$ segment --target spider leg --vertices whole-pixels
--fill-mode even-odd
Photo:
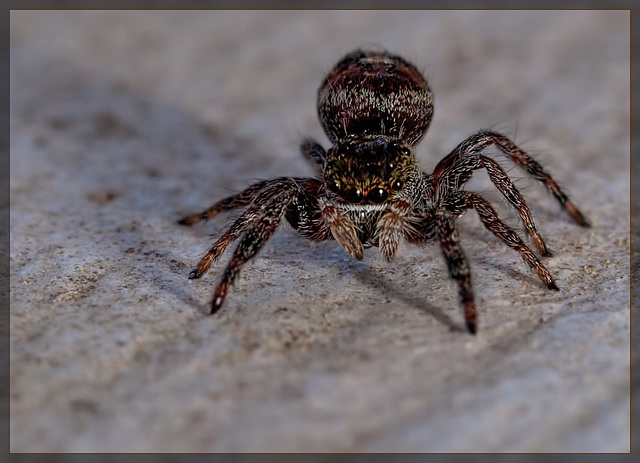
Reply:
[[[293,181],[289,186],[279,185],[276,193],[262,198],[257,198],[255,205],[256,216],[248,223],[237,247],[223,274],[222,278],[215,291],[210,312],[215,313],[222,305],[228,292],[228,288],[235,280],[244,264],[254,257],[274,233],[280,223],[289,204],[297,192],[297,185]]]
[[[204,221],[208,220],[223,211],[230,210],[237,208],[244,207],[250,204],[256,196],[259,193],[275,180],[266,180],[250,186],[241,192],[217,202],[204,211],[199,213],[190,214],[178,221],[179,224],[184,225],[192,225],[204,220]]]
[[[558,287],[550,273],[528,246],[523,241],[518,234],[500,219],[498,215],[489,202],[477,194],[465,191],[460,191],[450,195],[443,200],[444,208],[448,210],[473,209],[477,212],[484,226],[505,244],[519,252],[527,264],[536,272],[539,277],[546,285],[550,289],[558,290]]]
[[[326,159],[326,152],[322,146],[313,139],[305,139],[300,147],[302,153],[308,160],[312,161],[317,169],[321,168],[324,166]]]
[[[491,180],[497,188],[503,195],[517,210],[526,232],[535,246],[543,256],[551,256],[552,252],[549,249],[539,233],[531,215],[530,210],[524,198],[508,176],[504,169],[494,160],[486,156],[480,155],[473,155],[461,159],[455,164],[459,166],[460,174],[454,178],[461,184],[448,185],[446,181],[439,187],[446,191],[452,187],[459,190],[470,177],[473,170],[485,168]]]
[[[325,205],[321,207],[321,214],[324,221],[329,225],[331,234],[347,253],[351,257],[359,260],[363,259],[364,248],[356,232],[356,227],[352,220],[333,206],[329,205]]]
[[[237,239],[239,235],[243,233],[255,220],[257,216],[257,211],[252,207],[243,213],[234,223],[214,244],[201,259],[197,266],[189,275],[189,279],[198,279],[208,271],[211,266],[220,256],[231,243]]]
[[[315,178],[309,178],[305,179],[299,179],[298,184],[299,189],[296,195],[291,202],[285,213],[285,218],[290,226],[302,236],[312,241],[317,242],[323,241],[331,238],[331,232],[329,224],[322,217],[322,212],[319,199],[324,196],[321,191],[322,185],[320,180]]]
[[[489,146],[496,145],[502,152],[510,157],[513,162],[524,169],[533,177],[542,182],[575,222],[581,226],[588,227],[590,223],[577,207],[562,190],[554,179],[544,170],[542,166],[529,155],[519,148],[507,137],[499,133],[487,131],[481,131],[468,138],[460,144],[447,156],[440,161],[434,170],[434,179],[436,183],[444,185],[454,191],[459,189],[470,179],[472,171],[486,166],[480,157],[480,153]],[[514,206],[519,207],[509,197],[506,191],[510,189],[500,178],[497,183],[492,176],[492,180],[500,190]],[[501,189],[500,183],[505,190]]]
[[[406,237],[410,239],[421,234],[416,230],[415,225],[409,215],[411,208],[410,204],[403,200],[390,204],[388,210],[381,218],[376,226],[376,234],[378,238],[380,250],[387,261],[391,260],[395,254],[402,238]]]
[[[465,320],[467,328],[471,334],[476,334],[477,328],[477,316],[471,280],[469,265],[460,245],[458,232],[453,223],[453,219],[442,216],[438,217],[438,231],[440,244],[443,255],[446,261],[450,276],[457,281],[459,288],[459,292],[464,311]]]

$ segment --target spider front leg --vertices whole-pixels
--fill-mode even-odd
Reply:
[[[249,190],[252,196],[249,209],[218,239],[201,260],[195,270],[190,273],[190,279],[199,278],[209,269],[211,265],[224,251],[228,245],[236,239],[240,238],[240,242],[224,272],[221,280],[216,289],[212,303],[211,313],[215,313],[222,305],[228,291],[228,286],[233,283],[243,265],[250,259],[255,256],[273,234],[281,221],[286,209],[300,190],[295,179],[287,178],[279,178],[254,185],[238,195],[226,199],[216,204],[230,205],[234,203],[236,208],[246,204]],[[215,204],[209,210],[216,208]]]
[[[466,209],[475,209],[479,216],[484,226],[505,244],[519,252],[525,261],[536,273],[549,289],[559,290],[559,289],[550,273],[537,257],[523,241],[518,234],[500,219],[497,213],[490,204],[490,203],[480,196],[474,193],[465,191],[461,191],[450,194],[442,200],[442,210],[445,215],[453,215],[458,216],[463,214]]]
[[[205,221],[210,219],[223,211],[230,210],[237,208],[244,207],[250,204],[256,196],[261,191],[274,180],[266,180],[250,186],[241,192],[217,202],[201,213],[196,213],[188,215],[179,220],[178,223],[182,225],[192,225],[204,220]]]
[[[481,152],[490,146],[495,145],[516,164],[524,169],[537,180],[542,182],[575,222],[584,227],[590,226],[589,222],[552,177],[544,170],[542,166],[529,155],[518,147],[507,137],[499,133],[487,131],[480,131],[470,137],[460,144],[447,156],[440,161],[434,170],[433,176],[436,183],[449,191],[460,190],[463,185],[469,181],[473,171],[482,168],[486,168],[491,180],[509,201],[512,205],[516,207],[528,233],[543,255],[546,248],[532,221],[528,207],[504,170],[500,167],[498,163],[486,156],[482,156]]]
[[[278,198],[282,203],[272,202],[265,207],[263,212],[253,223],[244,234],[223,274],[222,278],[215,291],[212,303],[211,310],[212,314],[219,310],[225,300],[228,290],[229,285],[233,283],[240,271],[243,265],[256,255],[273,234],[280,223],[285,210],[288,204],[286,199],[290,200],[291,196],[287,198]]]
[[[476,334],[477,328],[477,316],[469,266],[466,258],[459,243],[459,236],[452,219],[444,216],[439,216],[437,220],[438,235],[443,255],[446,261],[450,276],[458,283],[460,296],[464,311],[465,321],[467,328],[471,334]]]
[[[284,190],[291,187],[293,179],[287,178],[277,178],[260,182],[250,186],[241,192],[218,202],[202,213],[192,214],[177,222],[182,225],[191,225],[203,220],[207,220],[222,211],[244,207],[254,202],[259,205],[278,195]],[[196,268],[189,275],[189,279],[196,279],[204,275],[215,261],[234,240],[249,227],[258,216],[259,212],[255,207],[251,207],[220,237],[201,259]]]
[[[189,275],[189,279],[198,279],[208,271],[211,266],[220,256],[230,244],[238,238],[255,220],[258,216],[257,210],[253,206],[243,213],[233,224],[214,244],[201,259],[196,268]]]

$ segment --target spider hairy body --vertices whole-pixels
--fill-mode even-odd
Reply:
[[[208,219],[227,209],[246,208],[243,214],[229,226],[190,274],[191,279],[201,277],[234,240],[240,241],[216,288],[211,307],[211,314],[221,308],[228,291],[243,265],[257,254],[284,219],[301,235],[312,241],[336,240],[352,258],[362,259],[365,248],[379,247],[386,259],[391,260],[402,241],[422,245],[435,241],[439,243],[451,277],[457,282],[467,328],[474,335],[477,330],[477,315],[468,262],[460,246],[455,220],[470,209],[474,209],[485,227],[506,245],[517,251],[548,288],[558,290],[556,282],[538,257],[515,231],[502,221],[489,202],[478,194],[464,190],[474,171],[484,168],[495,186],[518,212],[526,233],[540,255],[548,257],[551,253],[538,231],[525,200],[498,162],[483,152],[493,145],[547,188],[576,223],[586,227],[590,223],[542,166],[501,133],[484,130],[470,136],[439,162],[432,173],[422,172],[413,149],[427,131],[433,116],[433,95],[426,80],[413,64],[386,51],[356,50],[343,58],[327,75],[318,90],[318,116],[332,146],[327,150],[314,140],[304,140],[301,152],[314,163],[318,175],[313,178],[278,178],[257,183],[237,194],[216,203],[203,212],[184,217],[179,223],[189,225]]]

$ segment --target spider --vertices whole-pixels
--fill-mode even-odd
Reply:
[[[434,240],[439,243],[451,277],[457,282],[467,328],[474,335],[477,330],[477,317],[469,265],[460,245],[456,222],[467,210],[474,209],[485,227],[507,246],[517,251],[549,289],[559,290],[555,280],[540,260],[515,231],[502,221],[490,203],[479,194],[463,189],[475,170],[485,169],[494,185],[517,211],[526,233],[541,256],[550,256],[551,252],[537,229],[525,200],[498,162],[485,153],[486,148],[494,146],[548,189],[577,224],[587,228],[590,223],[542,166],[505,136],[494,131],[482,130],[470,136],[439,162],[431,174],[421,171],[414,149],[429,127],[433,114],[433,95],[426,80],[413,64],[390,52],[358,49],[344,56],[328,74],[319,88],[317,108],[320,121],[332,145],[328,151],[311,138],[301,144],[301,153],[315,164],[317,176],[313,178],[282,177],[253,184],[241,192],[215,203],[203,212],[185,216],[179,223],[187,226],[211,218],[223,211],[246,208],[240,217],[228,226],[190,274],[189,279],[201,278],[234,240],[240,240],[217,286],[211,305],[211,314],[219,310],[225,300],[229,286],[237,277],[242,266],[259,252],[284,219],[294,230],[311,241],[336,240],[351,258],[362,259],[365,248],[378,247],[387,260],[392,260],[402,240],[422,246]]]

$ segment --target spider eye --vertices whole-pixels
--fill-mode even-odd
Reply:
[[[340,183],[336,181],[334,181],[328,183],[328,189],[333,192],[337,194],[340,190],[340,186],[341,187]]]
[[[396,180],[392,183],[391,188],[395,191],[397,191],[401,189],[403,185],[403,182],[400,180]]]
[[[407,147],[403,147],[400,149],[400,153],[404,156],[409,156],[411,153],[410,149]]]
[[[386,190],[381,188],[375,188],[371,190],[370,190],[368,194],[367,195],[367,200],[374,203],[380,203],[386,200],[388,196],[388,194]]]
[[[350,188],[344,192],[343,196],[348,202],[356,204],[361,202],[363,198],[363,195],[361,190],[356,188]]]

